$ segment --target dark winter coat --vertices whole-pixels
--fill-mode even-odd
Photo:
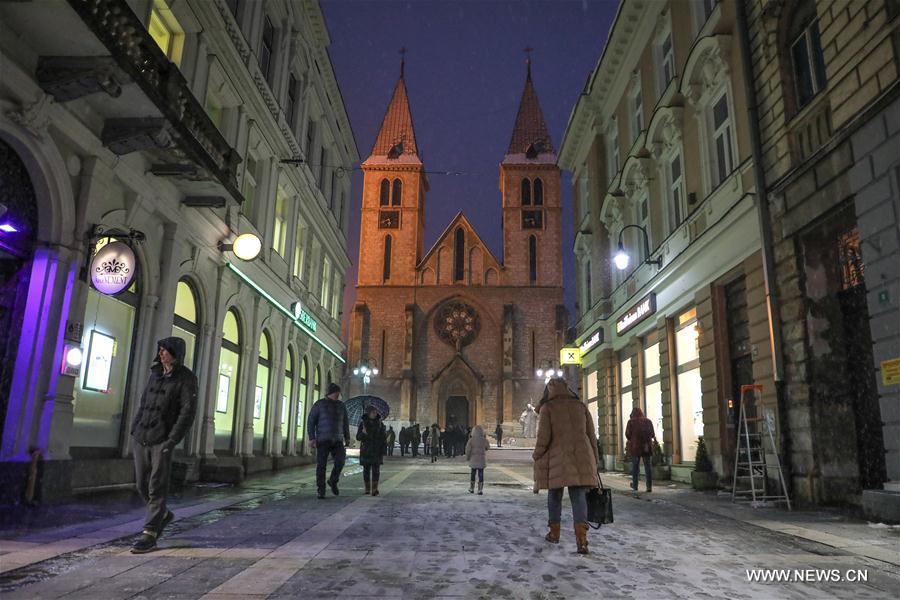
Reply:
[[[343,402],[326,397],[315,402],[308,416],[307,430],[310,439],[320,442],[343,442],[349,446],[350,438],[349,420],[346,407]]]
[[[158,348],[164,348],[174,357],[175,363],[172,369],[167,375],[159,362],[153,364],[148,382],[142,394],[139,406],[132,422],[131,433],[138,444],[151,445],[168,442],[172,448],[181,441],[192,424],[196,409],[198,384],[196,376],[182,364],[185,354],[185,341],[177,337],[169,337],[158,341]]]
[[[357,430],[356,439],[361,442],[359,457],[359,461],[361,465],[383,464],[383,458],[387,437],[386,431],[381,419],[377,415],[374,419],[370,419],[368,415],[363,415]]]
[[[640,408],[635,407],[626,426],[625,436],[627,441],[627,449],[630,456],[637,457],[652,456],[653,449],[652,442],[655,438],[655,433],[652,421],[645,417]]]

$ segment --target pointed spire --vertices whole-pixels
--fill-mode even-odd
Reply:
[[[541,155],[555,155],[555,153],[549,133],[532,80],[530,54],[533,49],[529,47],[524,50],[528,56],[526,60],[527,68],[526,80],[510,142],[506,155],[507,159],[514,155],[525,155],[525,158],[534,159]]]
[[[405,47],[401,51],[401,64],[400,77],[396,84],[379,132],[369,158],[382,155],[392,160],[400,159],[404,155],[412,155],[418,157],[418,152],[413,124],[405,82]]]

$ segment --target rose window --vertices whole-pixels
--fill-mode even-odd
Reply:
[[[451,345],[458,348],[471,343],[477,336],[480,326],[480,319],[474,308],[464,303],[450,303],[442,308],[437,314],[434,321],[435,331],[442,340]]]

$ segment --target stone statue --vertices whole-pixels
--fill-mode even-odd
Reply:
[[[523,426],[523,436],[526,438],[535,438],[537,434],[538,416],[532,404],[528,403],[526,408],[521,415],[519,421]]]

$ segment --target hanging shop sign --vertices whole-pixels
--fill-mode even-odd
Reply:
[[[602,327],[594,332],[581,343],[579,347],[580,356],[584,356],[588,352],[596,346],[602,343],[604,337]]]
[[[303,308],[301,302],[297,301],[292,304],[292,310],[295,318],[308,327],[311,331],[315,332],[317,328],[317,322]]]
[[[113,241],[103,246],[93,257],[90,264],[90,271],[91,283],[96,290],[105,295],[117,295],[130,287],[136,274],[137,264],[134,252],[128,244],[120,241]]]
[[[638,324],[648,317],[656,312],[656,298],[655,293],[651,292],[622,315],[616,322],[616,332],[620,335]]]
[[[582,364],[580,348],[576,347],[565,347],[560,349],[560,365],[580,365]]]

